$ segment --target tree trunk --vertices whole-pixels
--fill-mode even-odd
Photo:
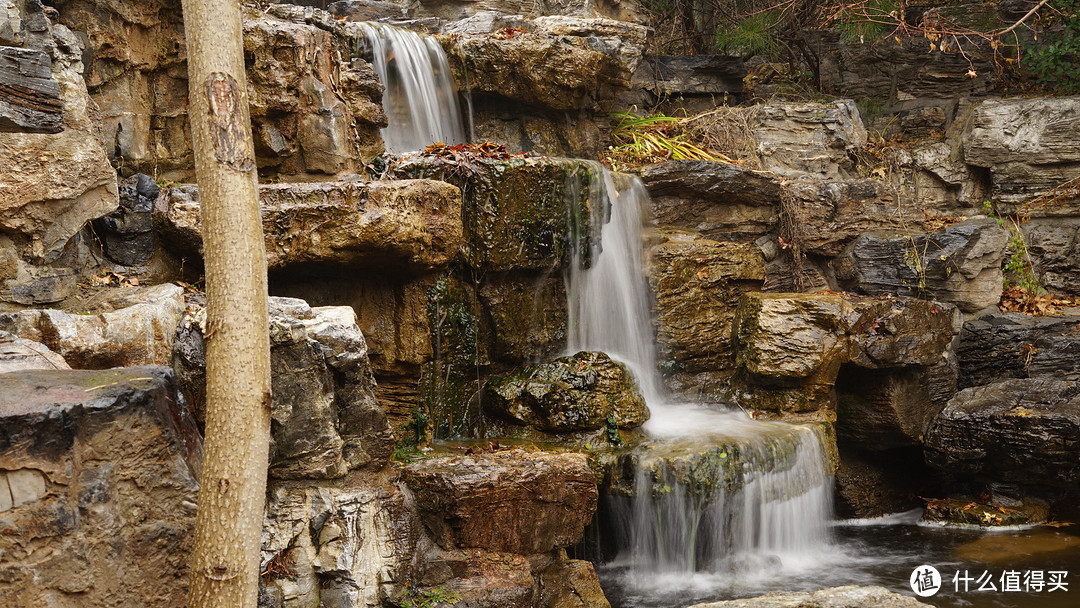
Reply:
[[[260,537],[263,524],[270,421],[270,371],[265,253],[257,197],[257,179],[245,81],[240,8],[237,0],[182,0],[188,57],[190,118],[203,225],[207,300],[206,437],[190,576],[189,607],[194,608],[254,608],[257,602]]]

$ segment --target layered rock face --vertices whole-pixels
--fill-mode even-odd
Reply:
[[[79,37],[65,26],[50,23],[39,1],[20,1],[5,9],[8,32],[0,45],[0,75],[5,87],[0,98],[0,156],[6,160],[0,179],[0,299],[24,305],[39,305],[63,300],[82,271],[84,248],[76,236],[87,221],[115,210],[118,202],[115,174],[109,164],[95,102],[91,100],[82,77],[84,46]]]
[[[361,36],[324,14],[319,20],[311,10],[281,4],[268,12],[249,10],[244,13],[245,50],[248,58],[247,80],[258,166],[265,175],[333,174],[358,169],[360,161],[383,151],[378,129],[386,124],[381,108],[382,87],[370,65],[354,54],[355,41]],[[187,67],[179,0],[156,0],[133,7],[106,0],[69,0],[57,3],[63,23],[93,40],[94,51],[85,80],[100,111],[110,158],[126,171],[137,171],[174,180],[191,178],[193,165],[187,128]]]

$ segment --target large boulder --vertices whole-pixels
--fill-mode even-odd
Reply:
[[[1076,489],[1080,480],[1080,383],[1045,377],[1020,379],[1009,379],[963,390],[954,397],[934,421],[926,435],[926,460],[931,466],[958,477],[997,481],[1009,481],[1029,485]]]
[[[385,465],[393,449],[394,439],[385,416],[375,397],[375,383],[368,360],[365,340],[356,324],[355,312],[349,307],[324,307],[311,309],[304,301],[290,298],[271,298],[269,303],[272,383],[270,477],[279,479],[328,478],[342,477],[351,469],[362,468],[379,469]],[[205,309],[196,309],[183,319],[178,329],[173,359],[185,395],[200,421],[205,412]]]
[[[781,213],[786,215],[793,234],[785,236],[794,240],[802,252],[832,257],[840,254],[849,243],[866,233],[897,233],[908,227],[914,228],[915,220],[914,209],[901,208],[894,190],[884,182],[872,179],[826,180],[804,178],[785,181]]]
[[[1003,286],[1002,264],[1010,233],[991,217],[965,221],[931,234],[916,234],[891,238],[863,235],[850,245],[838,262],[837,279],[844,286],[869,295],[890,294],[927,296],[941,301],[953,303],[965,312],[974,312],[999,303]]]
[[[771,294],[747,293],[742,298],[734,320],[733,335],[739,374],[738,393],[748,400],[743,404],[766,410],[809,411],[835,407],[835,385],[842,365],[848,364],[872,370],[917,366],[930,367],[940,364],[960,326],[959,312],[952,305],[910,298],[867,298],[830,293],[812,294]]]
[[[93,309],[82,314],[52,309],[32,309],[0,314],[0,331],[6,331],[20,337],[39,342],[64,357],[68,364],[77,369],[99,369],[143,365],[167,365],[170,361],[176,327],[185,311],[184,289],[175,284],[163,284],[150,287],[127,287],[103,294],[93,302]]]
[[[964,323],[956,351],[959,367],[959,386],[963,388],[987,384],[1000,380],[1041,376],[1052,376],[1066,380],[1080,380],[1080,317],[1034,317],[1020,313],[1005,312],[985,316]]]
[[[1032,220],[1025,228],[1027,250],[1033,262],[1035,271],[1045,288],[1059,293],[1072,294],[1080,293],[1080,227],[1075,216],[1080,216],[1080,209],[1075,209],[1070,213],[1075,217],[1067,219],[1054,218],[1050,219]]]
[[[309,264],[426,270],[447,266],[462,247],[461,194],[455,186],[434,180],[402,180],[396,181],[273,184],[259,186],[259,200],[269,270],[277,270]],[[202,229],[198,188],[193,185],[171,187],[165,208],[160,214],[160,229],[170,248],[180,255],[202,255]]]
[[[734,369],[734,353],[731,342],[731,330],[736,308],[743,293],[759,291],[765,278],[765,264],[760,250],[752,244],[713,241],[694,233],[663,229],[660,233],[661,240],[649,250],[648,278],[655,297],[657,336],[667,372],[716,372]]]
[[[531,31],[509,30],[505,33],[455,35],[444,40],[451,67],[460,80],[458,88],[469,90],[472,95],[495,96],[537,109],[561,111],[608,111],[618,90],[627,88],[639,61],[647,30],[644,26],[601,19],[579,19],[571,17],[543,17],[530,24]]]
[[[183,605],[187,593],[188,565],[196,508],[202,439],[182,401],[172,371],[163,367],[136,367],[104,371],[78,370],[28,370],[0,374],[0,529],[0,567],[6,574],[0,582],[0,604],[8,606],[78,605],[82,606],[165,607]]]
[[[574,355],[527,366],[504,375],[492,376],[485,385],[482,400],[485,411],[513,422],[551,432],[567,432],[597,430],[613,425],[625,428],[640,427],[649,417],[649,412],[639,390],[637,382],[627,368],[603,353],[584,351]]]
[[[710,239],[736,241],[751,241],[774,230],[778,220],[777,211],[781,193],[779,181],[775,178],[727,163],[703,161],[678,160],[653,164],[642,168],[640,176],[651,196],[651,212],[655,222],[660,226],[695,231]]]
[[[423,528],[407,505],[408,495],[395,486],[378,479],[356,479],[346,487],[308,485],[299,486],[270,482],[260,556],[261,585],[259,605],[268,608],[323,605],[327,608],[380,607],[382,598],[389,596],[394,588],[406,581]]]
[[[585,454],[530,452],[516,450],[460,456],[444,456],[420,460],[401,469],[402,479],[415,494],[422,519],[438,544],[445,549],[472,548],[529,555],[572,545],[578,542],[596,507],[597,496],[596,481]]]

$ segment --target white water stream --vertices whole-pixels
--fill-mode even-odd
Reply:
[[[374,67],[384,87],[383,106],[388,118],[388,126],[380,131],[388,152],[401,153],[418,151],[433,143],[457,144],[466,142],[458,96],[445,52],[435,39],[380,23],[360,23],[360,27],[373,51]]]

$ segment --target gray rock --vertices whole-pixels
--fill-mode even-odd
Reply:
[[[71,369],[62,357],[52,351],[44,344],[16,337],[8,333],[0,332],[0,374],[14,371],[36,369]]]
[[[1016,482],[1027,486],[1040,485],[1076,489],[1080,480],[1080,383],[1046,377],[1004,380],[963,390],[954,397],[934,421],[926,435],[926,460],[929,465],[958,477],[975,477],[983,480]]]
[[[777,210],[780,198],[780,187],[777,179],[736,166],[718,162],[679,160],[648,165],[641,170],[641,178],[650,194],[652,217],[661,226],[700,232],[704,237],[717,240],[751,241],[774,230],[777,222]]]
[[[137,174],[125,180],[119,188],[120,201],[118,210],[109,215],[93,221],[94,232],[102,242],[105,254],[111,260],[122,265],[131,266],[148,262],[152,255],[154,246],[153,223],[153,212],[160,189],[151,177],[144,174]]]
[[[757,145],[757,155],[762,169],[770,170],[784,177],[795,177],[813,175],[829,179],[848,177],[855,167],[850,153],[866,144],[867,134],[858,110],[852,100],[846,99],[829,104],[801,103],[767,104],[759,107],[754,119],[752,134]]]
[[[368,360],[365,340],[356,324],[355,314],[350,307],[309,308],[303,300],[288,298],[270,298],[271,371],[272,375],[272,435],[270,477],[279,479],[341,478],[348,470],[363,467],[378,469],[385,465],[392,451],[394,440],[385,416],[374,395],[375,383]],[[190,312],[179,325],[173,358],[182,389],[200,421],[205,411],[205,309]]]
[[[574,355],[531,365],[489,379],[485,385],[482,400],[485,411],[513,422],[552,432],[570,432],[602,429],[612,421],[622,428],[639,427],[648,419],[649,413],[636,381],[624,365],[614,361],[604,353],[583,351]]]
[[[1013,206],[1076,177],[1080,169],[1080,153],[1074,144],[1080,137],[1080,97],[1013,99],[989,99],[976,106],[963,136],[963,154],[966,164],[988,168],[993,184],[993,197],[996,204],[1005,205],[1004,212],[1011,212]]]
[[[423,529],[407,506],[408,495],[393,485],[377,479],[368,479],[345,487],[312,486],[293,487],[271,483],[262,538],[260,572],[269,572],[261,580],[263,599],[259,606],[278,607],[321,604],[329,608],[377,608],[395,586],[407,579]]]
[[[840,259],[837,277],[842,286],[870,295],[889,294],[926,296],[954,304],[966,312],[974,312],[998,303],[1003,285],[1002,261],[1010,234],[994,220],[985,218],[966,221],[931,234],[919,234],[903,237],[887,238],[865,235],[857,239]]]
[[[0,331],[6,331],[23,338],[40,342],[65,358],[68,364],[77,369],[99,369],[151,364],[160,365],[167,364],[171,357],[174,333],[185,308],[182,288],[171,283],[156,286],[123,288],[98,299],[95,310],[89,314],[75,314],[53,309],[31,309],[13,313],[0,314]]]
[[[823,589],[811,592],[776,592],[753,598],[698,604],[689,608],[918,608],[931,605],[888,590],[882,587],[868,587],[846,586]]]
[[[745,64],[741,58],[721,55],[684,55],[680,56],[648,56],[641,63],[633,78],[633,84],[650,92],[657,98],[702,95],[715,95],[722,98],[725,93],[740,93],[743,88],[743,81],[747,72]]]
[[[63,130],[63,103],[60,96],[60,86],[51,74],[51,60],[45,52],[28,49],[0,46],[0,131],[31,133],[58,133]],[[0,1],[0,39],[4,36],[5,23],[1,17],[8,12]],[[11,93],[18,90],[18,95]]]
[[[959,364],[959,386],[963,388],[987,384],[1000,380],[1041,376],[1052,376],[1066,380],[1080,380],[1080,317],[1034,317],[1020,313],[999,313],[985,316],[966,322],[962,329],[956,353]]]
[[[781,212],[789,217],[788,225],[795,234],[783,236],[797,242],[801,252],[833,257],[840,254],[847,245],[864,234],[897,233],[912,226],[916,210],[902,207],[895,192],[887,183],[872,179],[826,180],[804,178],[785,181]]]
[[[5,531],[0,566],[8,574],[0,584],[0,604],[7,606],[45,605],[59,597],[78,596],[80,605],[169,607],[185,603],[202,445],[202,439],[180,395],[170,369],[150,366],[110,370],[26,370],[0,374],[0,472],[0,525]]]
[[[1080,227],[1075,219],[1056,219],[1033,219],[1025,228],[1028,251],[1031,256],[1037,274],[1046,288],[1056,292],[1070,294],[1080,293]],[[1072,214],[1080,217],[1080,209]]]

